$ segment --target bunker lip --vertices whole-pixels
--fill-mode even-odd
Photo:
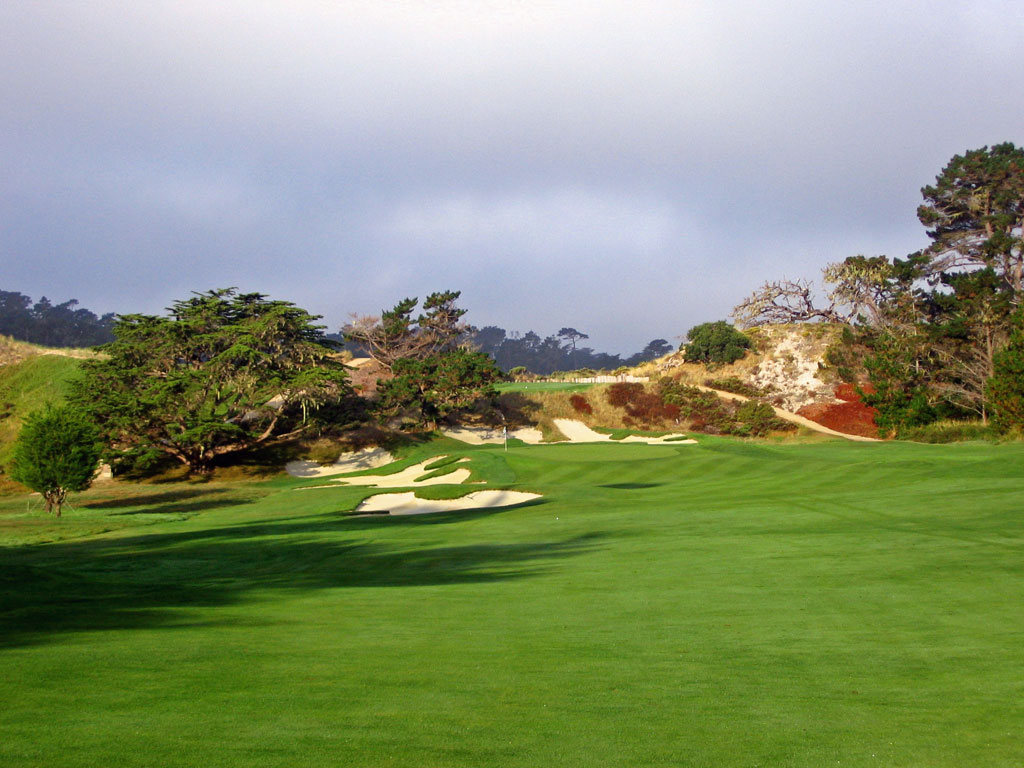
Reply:
[[[416,497],[414,492],[390,493],[376,494],[364,500],[350,514],[354,516],[387,515],[402,516],[505,507],[520,504],[540,498],[540,494],[515,491],[486,490],[474,492],[457,499],[441,500],[421,499]]]

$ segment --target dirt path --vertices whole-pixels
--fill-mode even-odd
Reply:
[[[795,413],[773,406],[772,407],[775,413],[779,418],[821,433],[839,437],[853,441],[874,442],[880,441],[876,438],[868,437],[844,433],[831,429]],[[703,385],[697,385],[702,391],[711,392],[725,399],[740,401],[747,401],[751,398],[737,394],[714,389]]]

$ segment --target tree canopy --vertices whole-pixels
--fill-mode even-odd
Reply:
[[[317,413],[351,394],[345,367],[332,357],[333,348],[312,315],[288,302],[271,300],[259,293],[240,294],[231,288],[207,291],[171,305],[168,316],[120,315],[114,327],[115,341],[104,347],[106,358],[84,362],[84,376],[75,388],[71,398],[90,413],[108,444],[113,460],[123,463],[148,462],[167,455],[197,471],[208,471],[217,457],[299,434],[317,425]]]
[[[439,421],[455,411],[469,408],[482,398],[491,398],[497,395],[493,385],[502,378],[489,355],[461,348],[424,358],[402,358],[396,361],[392,369],[393,377],[380,382],[378,390],[380,411],[394,415],[403,414],[411,416],[419,426],[435,429]]]
[[[456,306],[460,291],[444,291],[429,294],[423,304],[423,312],[414,320],[413,314],[418,302],[418,298],[405,298],[390,309],[382,311],[380,316],[357,316],[341,330],[344,340],[356,346],[389,371],[400,358],[425,359],[456,348],[467,340],[471,327],[461,321],[467,311]]]
[[[932,184],[921,189],[925,201],[917,210],[918,219],[927,227],[932,244],[928,249],[930,272],[937,274],[959,268],[991,267],[1009,285],[1017,304],[1024,289],[1024,149],[1007,142],[954,156]]]
[[[101,445],[95,427],[80,410],[69,406],[47,408],[30,414],[22,426],[15,446],[11,470],[12,478],[43,495],[47,513],[54,510],[57,517],[61,516],[62,505],[68,493],[88,489],[95,475],[101,452]]]
[[[724,320],[701,324],[692,328],[687,334],[688,341],[683,345],[684,356],[687,362],[717,363],[730,363],[743,357],[751,346],[751,340]]]

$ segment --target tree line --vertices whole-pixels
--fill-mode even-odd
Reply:
[[[33,304],[31,297],[17,292],[0,290],[0,333],[24,341],[51,347],[88,347],[107,343],[113,340],[114,313],[110,313],[99,316],[87,309],[79,307],[77,300],[73,299],[55,305],[45,296]]]
[[[588,339],[588,335],[571,327],[564,327],[557,332],[543,338],[532,330],[522,334],[495,326],[484,326],[471,332],[470,339],[477,348],[492,356],[501,369],[508,371],[521,367],[534,374],[547,375],[554,372],[585,369],[610,371],[623,367],[635,366],[662,356],[674,350],[674,346],[664,339],[653,339],[639,352],[624,358],[620,355],[594,351],[591,347],[580,346],[579,342]]]
[[[468,326],[462,329],[463,339],[475,348],[492,356],[503,371],[521,368],[538,375],[547,375],[557,371],[585,369],[608,370],[638,365],[673,351],[674,346],[664,339],[654,339],[639,352],[625,357],[597,351],[578,343],[589,338],[587,334],[568,326],[543,338],[533,330],[522,333],[491,325],[479,328]],[[90,347],[113,342],[116,314],[110,313],[99,316],[85,308],[79,307],[75,298],[56,305],[44,296],[36,302],[26,295],[13,291],[0,291],[0,333],[27,342],[53,347]],[[372,351],[346,335],[368,320],[375,321],[374,315],[355,318],[336,334],[327,334],[326,338],[340,343],[355,354],[373,356]]]

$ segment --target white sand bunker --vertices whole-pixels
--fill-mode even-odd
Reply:
[[[438,456],[389,475],[369,475],[349,477],[331,478],[331,485],[307,486],[298,490],[335,487],[339,485],[366,486],[388,488],[450,484],[462,484],[472,475],[469,469],[457,468],[438,476],[422,479],[417,479],[431,472],[427,467],[447,457]],[[446,470],[470,459],[465,457],[444,467],[438,467],[438,470]]]
[[[610,435],[598,433],[587,426],[581,421],[569,419],[555,419],[554,423],[570,442],[600,442],[662,444],[697,444],[695,439],[685,439],[684,435],[672,434],[659,437],[629,436],[621,440],[612,441]],[[464,442],[476,445],[489,444],[499,444],[503,442],[503,434],[501,429],[484,427],[462,427],[443,431],[445,435]],[[540,430],[535,428],[523,428],[509,431],[508,437],[518,439],[528,444],[541,444],[543,435]]]
[[[444,500],[429,500],[417,498],[413,492],[378,494],[370,497],[355,508],[355,514],[371,514],[410,515],[511,506],[540,498],[540,494],[512,491],[478,491],[458,499]]]
[[[632,435],[620,440],[612,440],[610,435],[599,433],[593,430],[578,420],[562,419],[554,419],[554,423],[561,432],[572,442],[602,442],[625,443],[666,444],[674,445],[679,444],[696,444],[697,440],[689,439],[682,439],[685,435],[673,434],[657,437],[649,437]]]
[[[480,427],[460,427],[442,431],[444,435],[473,445],[492,444],[501,444],[504,440],[504,435],[501,428]],[[540,430],[535,428],[521,428],[508,431],[508,438],[517,439],[529,444],[540,444],[543,436]]]
[[[373,469],[392,463],[395,458],[386,450],[379,447],[372,447],[355,452],[342,454],[334,464],[324,466],[311,461],[295,461],[287,463],[285,469],[290,476],[305,478],[323,477]]]

